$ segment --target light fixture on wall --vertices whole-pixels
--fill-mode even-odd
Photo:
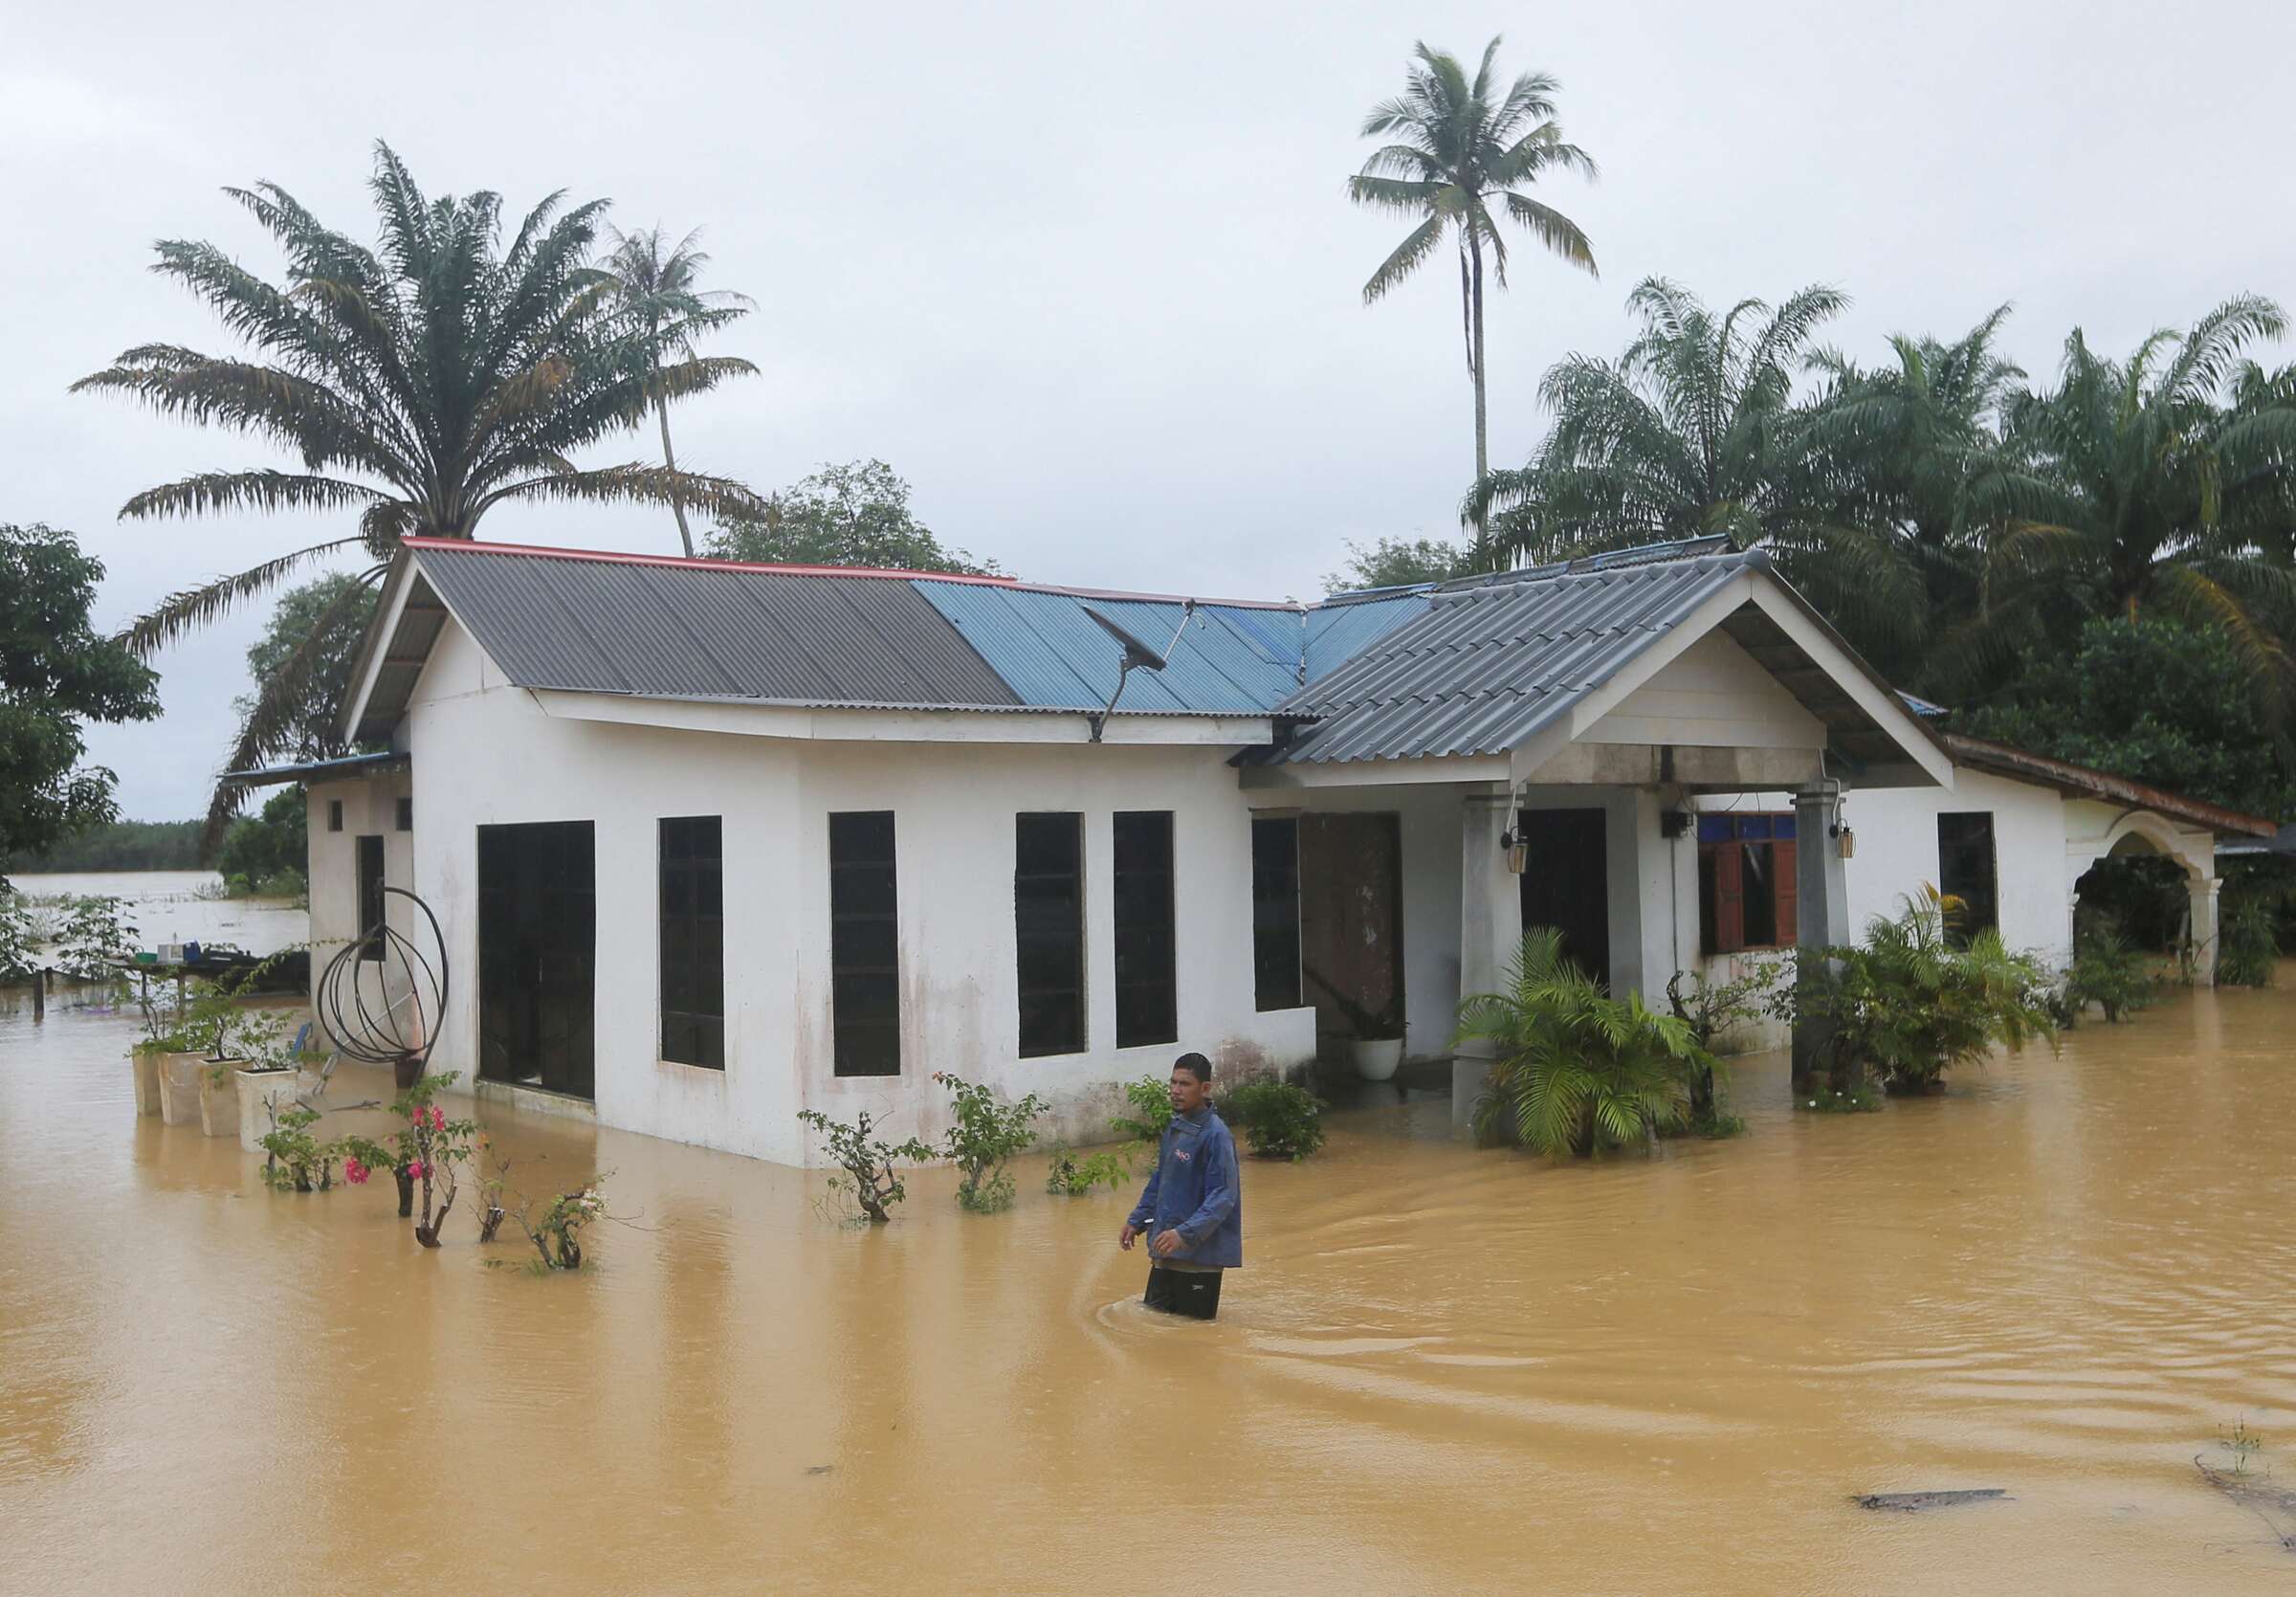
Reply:
[[[1845,860],[1855,857],[1855,834],[1849,824],[1840,817],[1837,810],[1837,817],[1828,827],[1828,833],[1834,840],[1839,857]]]
[[[1499,842],[1509,872],[1519,876],[1526,870],[1528,855],[1528,844],[1521,832],[1521,817],[1519,810],[1514,812],[1511,826],[1502,832]]]

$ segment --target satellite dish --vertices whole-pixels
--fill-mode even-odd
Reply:
[[[1197,607],[1194,600],[1184,601],[1181,624],[1167,649],[1160,652],[1137,637],[1115,619],[1089,602],[1079,602],[1082,612],[1117,641],[1123,650],[1115,690],[1102,710],[1089,717],[1092,743],[1100,743],[1108,719],[1122,694],[1131,672],[1137,668],[1161,672]]]
[[[1162,670],[1167,658],[1102,610],[1089,603],[1081,603],[1080,608],[1087,616],[1119,642],[1125,652],[1123,670],[1138,669]]]

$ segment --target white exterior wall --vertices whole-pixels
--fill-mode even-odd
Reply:
[[[549,718],[454,627],[441,636],[408,709],[416,810],[414,879],[444,925],[455,979],[434,1068],[473,1073],[477,1042],[476,829],[483,824],[591,820],[596,830],[595,1106],[601,1123],[797,1164],[817,1156],[796,1112],[816,1107],[841,1120],[866,1109],[897,1140],[914,1132],[932,1141],[948,1124],[947,1095],[929,1076],[945,1070],[1016,1097],[1033,1090],[1054,1101],[1049,1135],[1105,1137],[1110,1082],[1165,1073],[1177,1053],[1199,1049],[1225,1066],[1301,1064],[1314,1055],[1314,1010],[1254,1011],[1249,813],[1222,748],[795,741]],[[827,815],[847,809],[895,811],[905,1054],[899,1078],[835,1077],[830,1051]],[[1013,911],[1014,814],[1026,810],[1078,810],[1085,816],[1085,910],[1089,1051],[1075,1055],[1018,1060]],[[657,1060],[656,820],[692,813],[723,815],[726,992],[724,1072]],[[1180,1038],[1176,1044],[1115,1048],[1111,814],[1120,809],[1174,811]]]
[[[415,870],[414,832],[397,831],[397,801],[412,792],[408,771],[399,770],[378,775],[354,776],[307,786],[309,942],[314,1001],[328,962],[363,932],[358,917],[357,837],[378,833],[385,838],[385,877],[386,885],[412,889]],[[404,934],[416,913],[403,899],[386,898],[386,923]],[[328,830],[330,804],[336,800],[343,805],[341,832]],[[364,988],[371,1004],[381,999],[381,990],[370,983]],[[397,999],[401,993],[395,987],[387,997]],[[361,975],[372,976],[372,965]]]

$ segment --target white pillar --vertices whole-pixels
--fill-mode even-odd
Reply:
[[[2213,987],[2216,983],[2219,938],[2219,894],[2222,880],[2210,876],[2195,875],[2188,877],[2188,884],[2194,980],[2197,986]]]
[[[1460,983],[1461,998],[1498,990],[1522,937],[1520,881],[1510,870],[1499,840],[1512,814],[1512,794],[1474,792],[1464,796],[1462,809]],[[1453,1059],[1453,1125],[1465,1125],[1485,1082],[1490,1051],[1487,1044],[1462,1044]]]
[[[1826,788],[1799,789],[1795,796],[1798,875],[1798,947],[1841,946],[1851,941],[1846,899],[1846,869],[1837,840],[1828,831],[1838,812],[1838,799]],[[1822,1040],[1812,1025],[1798,1026],[1793,1040],[1793,1075],[1798,1085],[1813,1074],[1815,1055]],[[1823,979],[1822,973],[1811,970],[1804,979]]]

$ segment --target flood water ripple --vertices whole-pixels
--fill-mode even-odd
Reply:
[[[548,1194],[607,1168],[613,1211],[579,1275],[536,1276],[515,1233],[480,1249],[467,1187],[441,1252],[423,1253],[382,1188],[274,1197],[234,1143],[133,1116],[124,1014],[0,1011],[0,1591],[405,1590],[437,1578],[489,1591],[1081,1591],[1161,1585],[1181,1542],[1190,1585],[1219,1591],[2296,1592],[2296,1558],[2193,1468],[2237,1421],[2266,1438],[2260,1465],[2296,1483],[2296,994],[2201,993],[1969,1075],[1947,1095],[1865,1117],[1796,1116],[1777,1058],[1739,1063],[1745,1139],[1572,1168],[1450,1142],[1448,1104],[1430,1098],[1336,1113],[1327,1152],[1301,1166],[1248,1164],[1247,1258],[1211,1327],[1156,1318],[1137,1303],[1143,1265],[1113,1246],[1129,1195],[1052,1199],[1025,1167],[1015,1211],[984,1220],[957,1211],[947,1172],[921,1172],[894,1227],[841,1230],[815,1211],[820,1176],[558,1120],[486,1114],[524,1190]],[[1859,1510],[1853,1494],[1984,1487],[2009,1497],[1914,1516]],[[342,1075],[338,1098],[379,1090]]]

